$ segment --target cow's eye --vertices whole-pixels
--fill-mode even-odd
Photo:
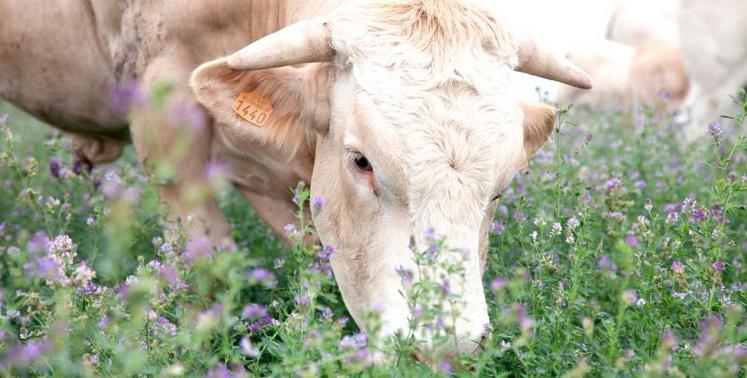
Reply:
[[[359,153],[355,153],[354,157],[353,155],[353,160],[357,168],[365,172],[369,172],[373,171],[373,169],[369,161],[363,154]]]

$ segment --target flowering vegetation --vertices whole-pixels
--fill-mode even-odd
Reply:
[[[350,320],[337,289],[329,261],[335,246],[304,245],[305,236],[315,233],[306,213],[324,211],[331,198],[311,198],[303,184],[294,190],[301,227],[290,225],[284,229],[294,244],[288,248],[263,225],[238,195],[227,188],[221,164],[212,164],[205,173],[233,227],[237,248],[216,252],[206,240],[189,238],[170,224],[154,189],[162,169],[152,169],[154,177],[146,177],[130,150],[117,164],[91,169],[68,152],[60,134],[1,104],[0,141],[0,328],[0,376],[37,375],[72,376],[334,376],[356,374],[367,376],[555,376],[562,375],[727,376],[744,375],[747,358],[747,318],[745,314],[747,231],[747,144],[742,116],[702,126],[710,138],[691,145],[679,141],[682,132],[666,118],[641,112],[633,119],[600,111],[562,111],[558,136],[540,152],[503,195],[491,231],[490,255],[484,278],[491,318],[490,337],[476,355],[455,355],[448,349],[458,296],[445,277],[461,273],[460,255],[434,234],[425,235],[432,244],[424,251],[412,251],[419,272],[398,269],[412,315],[412,333],[388,340],[377,338],[378,310],[371,308],[365,334]],[[147,101],[130,88],[120,100],[128,107],[127,96]],[[427,335],[428,346],[416,344],[412,334]]]

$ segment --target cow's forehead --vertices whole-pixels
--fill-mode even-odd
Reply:
[[[424,85],[442,85],[457,75],[466,80],[474,80],[474,69],[482,64],[504,65],[514,67],[517,61],[516,53],[517,47],[516,42],[494,17],[492,12],[473,5],[471,1],[441,0],[405,1],[389,1],[352,2],[337,13],[332,24],[332,46],[338,54],[338,64],[355,66],[358,71],[372,72],[379,70],[396,69],[402,81]]]
[[[372,154],[381,168],[377,174],[382,181],[409,198],[407,202],[417,207],[423,193],[431,193],[430,199],[436,201],[451,201],[455,198],[481,198],[493,191],[501,177],[508,175],[515,164],[506,164],[517,156],[523,156],[520,125],[521,113],[516,104],[491,96],[480,95],[474,88],[464,85],[423,90],[416,94],[407,90],[372,93],[360,90],[355,94],[351,113],[350,132],[355,142],[366,144],[363,150]],[[447,197],[439,200],[439,194]]]

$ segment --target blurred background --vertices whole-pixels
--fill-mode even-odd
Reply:
[[[560,54],[566,54],[594,79],[594,88],[588,92],[542,79],[517,73],[516,90],[524,100],[541,99],[567,106],[571,104],[613,109],[632,114],[645,108],[670,115],[685,129],[686,138],[692,140],[705,135],[707,124],[723,115],[735,114],[739,110],[733,99],[747,82],[747,2],[740,0],[699,1],[695,0],[581,0],[561,1],[532,0],[523,2],[503,1],[496,3],[508,24],[535,37],[545,45]]]

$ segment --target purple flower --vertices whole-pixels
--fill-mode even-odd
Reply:
[[[668,204],[664,206],[663,211],[667,214],[677,213],[682,210],[682,205],[680,204]]]
[[[708,132],[711,136],[716,141],[720,140],[724,132],[722,126],[719,122],[715,122],[708,123]]]
[[[676,336],[672,331],[668,330],[663,333],[661,340],[662,344],[663,345],[668,349],[672,349],[676,346],[678,341],[677,340]]]
[[[674,262],[673,260],[671,267],[672,271],[676,274],[684,274],[685,269],[685,265],[680,261],[679,260],[675,260]]]
[[[396,269],[395,267],[395,272],[401,277],[403,285],[408,286],[413,283],[414,276],[413,272],[400,265]]]
[[[644,180],[639,180],[635,182],[634,185],[635,188],[640,190],[645,189],[648,185],[646,181]]]
[[[100,320],[98,324],[99,328],[103,329],[107,327],[110,323],[110,319],[109,317],[105,315]]]
[[[353,349],[361,349],[366,348],[368,341],[367,335],[361,332],[356,334],[352,336],[344,336],[339,343],[338,347],[340,351],[343,351]]]
[[[328,307],[324,307],[323,311],[322,312],[322,318],[326,321],[331,321],[333,317],[333,313],[332,310]]]
[[[210,242],[205,236],[198,236],[188,242],[185,248],[184,256],[187,261],[189,266],[198,260],[211,257],[213,252],[212,244]]]
[[[717,204],[713,206],[712,207],[710,213],[711,217],[716,221],[722,223],[729,223],[729,222],[728,218],[724,215],[724,210],[722,205],[718,204]]]
[[[48,167],[49,171],[52,176],[57,179],[61,179],[62,177],[61,175],[62,163],[61,159],[58,157],[53,157],[52,159],[51,157]]]
[[[741,345],[734,345],[723,348],[723,352],[731,356],[738,361],[747,360],[747,346]]]
[[[205,128],[207,118],[203,109],[202,108],[191,103],[177,103],[170,107],[167,112],[167,122],[169,126],[176,127],[185,126],[189,127],[192,132],[195,133]]]
[[[75,175],[79,175],[83,172],[84,168],[91,167],[89,166],[88,166],[79,159],[76,159],[73,164],[72,171]],[[90,172],[91,168],[88,168],[90,174]]]
[[[505,230],[505,225],[500,221],[496,221],[491,224],[490,229],[490,234],[495,235],[501,235]]]
[[[62,266],[57,260],[47,257],[40,257],[42,258],[33,259],[27,263],[24,267],[27,274],[36,275],[52,283],[56,283],[60,284],[64,283],[67,279]]]
[[[266,315],[262,317],[258,320],[259,324],[263,326],[268,324],[272,324],[275,320],[272,316]]]
[[[89,296],[100,293],[100,288],[95,284],[92,282],[88,282],[86,286],[81,290],[78,292],[84,295]]]
[[[325,275],[328,277],[332,277],[333,275],[331,264],[327,261],[319,259],[320,260],[314,261],[310,269],[311,272],[317,274],[321,275]]]
[[[709,357],[714,352],[719,341],[719,336],[723,326],[723,321],[718,316],[712,315],[704,320],[700,325],[701,335],[697,344],[693,351],[698,357]]]
[[[355,345],[359,348],[363,348],[367,346],[368,339],[366,334],[361,332],[354,335],[353,338]]]
[[[243,317],[250,319],[254,319],[263,317],[267,315],[267,310],[265,307],[258,304],[253,304],[253,303],[244,307],[243,312]]]
[[[622,300],[628,304],[629,305],[633,305],[634,303],[635,305],[638,300],[637,292],[632,289],[631,289],[624,291],[622,294]]]
[[[422,317],[424,315],[424,311],[423,307],[421,303],[416,303],[413,307],[412,312],[415,317],[418,318]]]
[[[249,282],[252,284],[260,284],[268,288],[274,288],[277,283],[276,277],[274,273],[267,269],[262,267],[252,269],[249,274]]]
[[[630,235],[625,238],[625,243],[634,248],[637,248],[640,244],[640,243],[637,237],[632,235]]]
[[[325,246],[324,248],[317,253],[317,257],[321,260],[329,260],[332,255],[335,251],[335,248],[331,246]]]
[[[624,194],[625,188],[623,183],[621,179],[617,177],[613,177],[606,181],[603,185],[603,190],[607,196]]]
[[[533,321],[528,317],[525,306],[524,304],[518,303],[514,308],[515,315],[517,319],[519,326],[523,332],[528,332],[532,330],[533,326]]]
[[[117,199],[123,194],[124,190],[124,183],[120,176],[114,171],[111,170],[107,171],[101,184],[103,194],[110,199]],[[96,182],[94,180],[94,186],[96,186]]]
[[[490,286],[493,293],[497,293],[505,288],[508,284],[508,280],[502,277],[498,277],[493,280],[492,281]]]
[[[591,134],[587,134],[583,139],[582,144],[588,144],[592,141],[593,137],[593,135]]]
[[[608,255],[602,255],[599,260],[598,263],[599,268],[604,271],[608,271],[612,273],[616,272],[617,267],[616,266],[615,262],[610,259]]]
[[[338,318],[336,322],[340,327],[345,327],[349,321],[349,318],[345,316]]]
[[[622,213],[617,211],[609,212],[606,211],[601,214],[603,219],[608,219],[615,220],[621,222],[625,220],[626,216]]]
[[[294,224],[288,224],[284,226],[284,232],[287,237],[291,238],[297,235],[299,232]]]
[[[296,295],[294,298],[295,303],[299,306],[302,307],[308,306],[310,303],[310,297],[307,295],[304,294],[300,295]]]
[[[7,121],[9,117],[10,116],[6,113],[2,113],[4,114],[0,114],[0,124],[5,124]]]
[[[693,210],[693,211],[691,215],[690,223],[702,222],[706,220],[707,218],[707,214],[705,210],[701,208]]]
[[[39,231],[28,241],[27,248],[28,252],[32,254],[36,254],[46,249],[47,244],[49,244],[50,240],[47,234],[43,231]]]
[[[153,322],[153,326],[156,331],[165,335],[175,336],[177,332],[177,327],[166,318],[162,316],[158,316]]]
[[[229,175],[231,171],[230,165],[228,162],[221,160],[210,160],[206,165],[204,169],[204,175],[207,182],[215,188],[219,188],[226,182]]]
[[[324,198],[320,196],[317,196],[312,199],[311,205],[311,209],[313,214],[316,215],[320,213],[325,209],[326,203]]]
[[[187,290],[188,286],[185,281],[181,279],[177,270],[174,266],[170,265],[164,265],[160,267],[159,273],[162,277],[166,279],[169,285],[170,289],[174,292],[178,292]]]
[[[522,224],[526,221],[526,216],[522,213],[518,211],[514,211],[512,215],[513,218],[517,223]]]
[[[442,361],[438,363],[438,368],[440,372],[446,375],[448,375],[452,374],[452,367],[450,363],[446,361]]]
[[[7,352],[2,360],[0,360],[0,370],[4,370],[11,366],[26,367],[36,362],[44,355],[50,352],[52,348],[52,345],[50,341],[46,339],[41,339],[39,340],[32,340],[25,344],[11,348]]]
[[[233,376],[231,372],[227,367],[225,364],[219,364],[219,365],[209,370],[205,376],[205,378],[232,378]]]
[[[712,264],[712,268],[715,270],[719,271],[723,271],[725,268],[725,263],[722,261],[717,261]]]
[[[119,84],[112,87],[109,94],[110,103],[113,110],[119,113],[124,114],[129,113],[133,107],[143,107],[147,105],[148,99],[145,93],[142,89],[139,83],[135,82]]]
[[[441,290],[444,295],[448,297],[452,295],[453,295],[453,293],[450,287],[450,285],[448,281],[443,281],[442,283],[438,284],[438,286]]]

